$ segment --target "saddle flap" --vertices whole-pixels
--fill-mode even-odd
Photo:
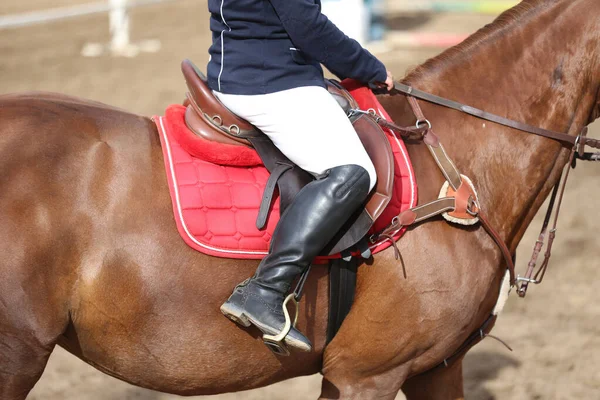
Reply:
[[[327,89],[332,96],[338,103],[343,110],[348,114],[351,109],[355,109],[359,108],[357,102],[352,96],[338,81],[334,80],[326,80],[326,85]]]
[[[370,217],[374,221],[381,215],[389,203],[393,193],[394,177],[394,157],[392,149],[388,139],[386,135],[376,122],[371,118],[365,115],[361,115],[352,122],[358,135],[373,163],[377,174],[377,183],[369,198],[365,208]]]
[[[385,210],[391,200],[393,194],[395,166],[393,150],[385,133],[371,117],[362,114],[352,120],[353,125],[364,147],[374,164],[377,176],[377,184],[369,196],[364,209],[353,215],[342,229],[339,235],[326,247],[326,253],[330,255],[336,254],[352,247],[367,235],[373,224]]]

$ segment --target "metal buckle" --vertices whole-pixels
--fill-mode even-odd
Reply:
[[[382,236],[389,236],[393,237],[404,227],[399,224],[399,214],[392,219],[392,220],[388,226],[382,230],[373,234],[369,238],[369,242],[373,245],[382,243],[390,239],[386,237],[382,240],[380,240]],[[394,229],[393,232],[389,230]]]
[[[416,128],[420,128],[422,124],[427,124],[428,128],[428,130],[430,130],[432,129],[432,125],[428,119],[420,119],[416,121]]]
[[[241,129],[235,123],[228,128],[229,133],[236,136],[240,134],[241,133]]]
[[[516,279],[517,284],[518,283],[521,282],[525,282],[534,284],[538,284],[539,282],[536,280],[532,278],[528,278],[522,277],[518,275]]]
[[[377,117],[377,115],[376,111],[372,108],[371,108],[366,111],[365,111],[361,109],[350,109],[348,112],[348,117],[352,117],[352,116],[360,114],[363,115],[367,115],[373,117]]]
[[[467,213],[473,217],[477,217],[479,213],[480,208],[477,203],[475,199],[474,200],[472,196],[470,196],[468,202],[466,210]]]
[[[223,122],[222,118],[218,115],[215,115],[211,117],[210,118],[216,126],[221,127],[223,123]]]
[[[283,328],[278,335],[273,335],[263,334],[263,341],[265,344],[274,354],[282,356],[289,356],[290,352],[284,342],[285,337],[288,335],[292,327],[295,327],[298,319],[299,311],[299,304],[295,297],[295,293],[290,293],[283,302],[283,311],[285,319],[285,323]],[[291,300],[295,307],[295,313],[293,323],[287,309],[287,305]]]

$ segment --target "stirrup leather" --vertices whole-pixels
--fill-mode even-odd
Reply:
[[[263,341],[265,344],[274,354],[282,356],[290,356],[290,351],[284,341],[284,340],[289,333],[292,327],[296,327],[299,311],[299,304],[295,293],[290,293],[283,302],[283,311],[285,319],[285,323],[280,333],[276,335],[263,334]],[[290,315],[287,309],[287,305],[291,300],[295,308],[293,324]]]

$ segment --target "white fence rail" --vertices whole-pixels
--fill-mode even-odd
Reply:
[[[16,28],[26,26],[82,16],[101,13],[113,13],[120,9],[129,9],[142,6],[172,1],[175,0],[111,0],[106,1],[59,8],[16,14],[0,16],[0,29]]]
[[[90,56],[99,56],[109,50],[113,55],[134,56],[141,51],[157,51],[160,47],[160,43],[156,40],[146,40],[138,45],[130,44],[130,26],[129,9],[176,0],[106,0],[106,1],[30,12],[0,16],[0,29],[11,29],[52,22],[94,14],[109,13],[109,27],[111,38],[109,46],[98,44],[88,44],[82,51],[83,55]]]

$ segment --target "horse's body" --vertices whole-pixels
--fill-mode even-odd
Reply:
[[[500,252],[482,228],[460,229],[438,220],[413,228],[399,243],[408,275],[406,280],[391,250],[377,255],[373,266],[360,267],[355,304],[337,336],[325,349],[328,286],[325,268],[315,268],[307,285],[299,327],[314,343],[315,352],[278,359],[263,346],[257,331],[241,329],[219,314],[219,307],[236,283],[252,275],[257,263],[213,258],[194,252],[180,240],[174,223],[157,131],[151,121],[107,106],[57,95],[39,94],[0,96],[0,300],[0,400],[24,399],[42,372],[55,343],[103,371],[139,386],[180,394],[208,394],[249,389],[294,376],[324,372],[323,398],[392,399],[402,387],[409,398],[454,399],[462,397],[462,362],[426,373],[450,354],[485,320],[494,305],[504,271]],[[598,114],[600,78],[600,8],[597,0],[528,1],[457,48],[416,70],[407,79],[413,86],[534,125],[574,134]],[[568,154],[558,143],[499,126],[429,104],[420,103],[458,168],[475,182],[484,210],[512,250],[559,176]],[[423,145],[409,145],[423,202],[436,197],[443,178]],[[386,96],[379,98],[397,123],[415,123],[404,96]]]

